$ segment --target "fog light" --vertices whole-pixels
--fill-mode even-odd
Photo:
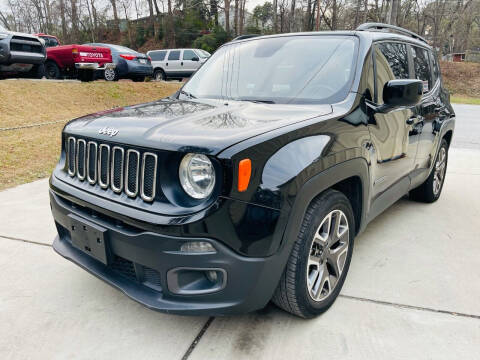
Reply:
[[[218,279],[217,271],[209,270],[211,271],[206,271],[206,276],[209,281],[213,283],[215,283],[219,280]]]
[[[181,245],[180,250],[181,252],[190,253],[215,253],[216,251],[214,247],[209,242],[201,241],[195,241],[193,242],[188,242]]]

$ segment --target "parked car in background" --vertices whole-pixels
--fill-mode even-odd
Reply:
[[[43,39],[47,47],[47,59],[45,63],[45,74],[48,79],[59,79],[63,77],[73,78],[77,78],[83,81],[93,81],[96,72],[103,72],[107,69],[113,69],[115,66],[112,61],[112,56],[109,47],[92,46],[75,44],[69,45],[61,45],[58,39],[54,36],[40,33],[36,35]]]
[[[164,50],[156,50],[148,51],[147,55],[151,57],[154,71],[154,80],[165,80],[168,78],[182,78],[189,77],[212,55],[203,49],[166,49]]]
[[[35,36],[28,34],[9,31],[0,25],[0,78],[12,75],[19,75],[35,78],[42,78],[44,74],[44,64],[46,57],[46,50],[43,40]]]
[[[147,55],[123,46],[111,44],[97,43],[90,43],[89,46],[97,46],[108,47],[111,51],[113,61],[116,66],[115,68],[106,70],[104,74],[105,80],[110,81],[116,81],[120,79],[130,79],[134,81],[140,82],[144,81],[146,77],[151,77],[153,74],[153,70],[150,58]]]

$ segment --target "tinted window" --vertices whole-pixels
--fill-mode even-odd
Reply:
[[[184,50],[183,53],[183,60],[192,60],[193,58],[197,58],[198,60],[198,56],[193,52],[195,51],[189,50]]]
[[[166,55],[166,51],[154,51],[149,54],[153,62],[154,61],[162,61],[164,60]]]
[[[41,38],[45,40],[45,46],[48,47],[54,47],[59,45],[58,41],[54,38],[50,37],[43,37]]]
[[[378,47],[381,53],[385,58],[391,68],[392,72],[396,79],[409,79],[408,63],[407,48],[405,44],[397,43],[379,43]]]
[[[259,38],[250,41],[230,43],[218,49],[185,86],[184,90],[199,98],[228,99],[244,101],[260,101],[280,103],[331,103],[341,101],[346,97],[351,87],[355,64],[358,39],[352,36],[311,36],[289,36],[263,39]]]
[[[436,56],[431,52],[430,51],[430,55],[432,59],[433,67],[433,71],[432,76],[433,74],[433,80],[432,84],[434,84],[440,76],[440,72]]]
[[[178,50],[174,50],[176,51],[170,51],[168,58],[168,60],[179,60],[180,58],[180,51]]]
[[[430,67],[428,55],[428,51],[425,49],[413,46],[411,46],[414,65],[415,75],[416,79],[423,80],[423,86],[424,92],[428,92],[430,90],[432,83],[431,85]]]

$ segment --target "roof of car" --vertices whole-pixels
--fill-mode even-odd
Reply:
[[[234,42],[255,41],[261,39],[278,37],[297,36],[331,35],[344,36],[358,36],[362,38],[369,39],[372,41],[387,40],[393,40],[409,42],[422,47],[431,48],[426,42],[414,37],[388,31],[379,30],[375,30],[364,30],[334,31],[324,31],[285,33],[270,35],[266,35],[237,40]],[[230,43],[235,41],[231,41]]]

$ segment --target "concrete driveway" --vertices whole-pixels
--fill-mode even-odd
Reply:
[[[352,263],[346,283],[338,300],[328,312],[313,320],[298,319],[270,305],[262,311],[242,316],[218,318],[172,316],[148,310],[54,253],[51,246],[55,231],[49,209],[46,179],[0,192],[0,320],[0,359],[83,359],[125,358],[150,359],[315,359],[474,359],[480,357],[480,237],[478,229],[480,211],[480,107],[459,105],[455,107],[457,114],[457,129],[451,149],[446,180],[441,199],[434,204],[426,205],[402,199],[374,221],[356,241]]]

